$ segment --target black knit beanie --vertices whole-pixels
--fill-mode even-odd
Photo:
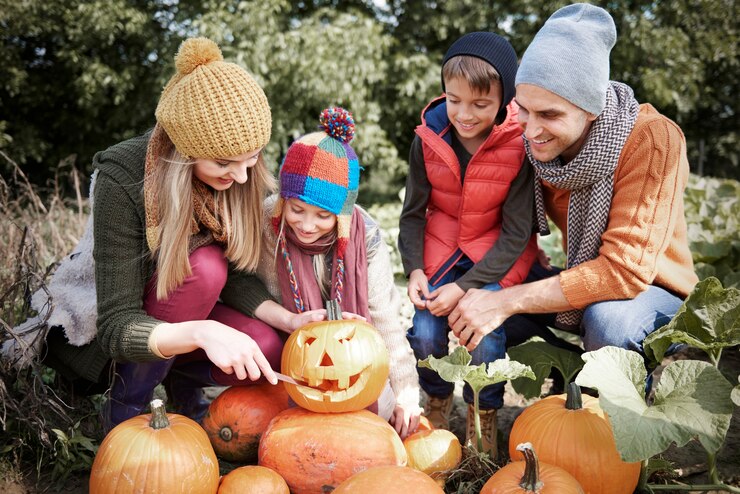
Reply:
[[[501,36],[490,32],[475,32],[464,35],[454,42],[447,51],[442,62],[442,67],[453,57],[463,55],[477,57],[492,65],[500,75],[503,92],[502,111],[510,103],[515,94],[515,82],[518,60],[515,50],[507,40]],[[443,92],[445,87],[443,78],[442,83]]]

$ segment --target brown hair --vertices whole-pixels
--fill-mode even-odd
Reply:
[[[444,65],[442,69],[443,80],[446,81],[460,77],[466,80],[474,91],[481,93],[487,93],[494,84],[501,86],[501,78],[499,73],[491,64],[477,57],[461,55],[449,59]]]

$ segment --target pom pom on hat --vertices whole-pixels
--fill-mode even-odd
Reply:
[[[182,43],[175,58],[175,65],[179,73],[183,75],[189,74],[198,67],[216,61],[224,61],[223,56],[221,51],[217,44],[211,40],[203,37],[189,39]]]
[[[322,111],[320,117],[320,125],[328,135],[345,143],[349,143],[354,137],[355,126],[353,117],[351,113],[343,108],[339,107],[331,107]]]

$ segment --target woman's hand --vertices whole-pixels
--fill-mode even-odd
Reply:
[[[420,422],[421,408],[417,406],[405,407],[397,403],[389,421],[399,435],[402,440],[415,432],[418,428]]]
[[[418,310],[424,310],[427,306],[425,300],[429,298],[428,279],[422,269],[416,269],[410,272],[407,290],[408,295],[410,300]]]
[[[164,323],[157,326],[152,334],[153,343],[162,355],[170,356],[188,353],[201,347],[206,353],[209,360],[227,374],[234,374],[240,380],[248,378],[253,381],[257,380],[263,375],[270,382],[274,384],[278,381],[268,361],[255,341],[247,335],[218,321],[209,320],[175,323]]]

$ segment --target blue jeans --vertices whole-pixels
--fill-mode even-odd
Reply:
[[[606,346],[615,346],[635,351],[644,355],[642,343],[646,336],[669,322],[673,317],[683,302],[681,298],[658,286],[650,285],[647,290],[641,293],[633,299],[604,301],[591,304],[585,309],[580,328],[580,334],[586,351],[593,351]],[[515,346],[534,336],[541,336],[547,341],[560,347],[572,349],[578,348],[559,340],[546,326],[555,327],[555,314],[547,314],[538,316],[520,314],[507,319],[504,324],[507,340],[507,346]],[[525,282],[535,281],[555,275],[561,270],[546,271],[536,263]]]
[[[448,335],[450,330],[446,316],[436,316],[427,310],[416,309],[411,328],[407,333],[407,337],[417,359],[424,359],[431,355],[439,359],[448,354]],[[498,328],[486,336],[471,354],[473,365],[490,362],[505,357],[506,338],[502,328]],[[429,396],[444,397],[451,395],[454,390],[454,384],[444,381],[434,370],[417,367],[421,387]],[[479,397],[479,405],[482,410],[503,407],[504,382],[482,388]],[[464,255],[453,267],[433,285],[428,285],[431,291],[445,284],[454,282],[471,269],[474,263]],[[463,397],[466,403],[473,403],[473,392],[466,383],[463,389]],[[493,291],[502,289],[498,283],[493,283],[480,288]]]

